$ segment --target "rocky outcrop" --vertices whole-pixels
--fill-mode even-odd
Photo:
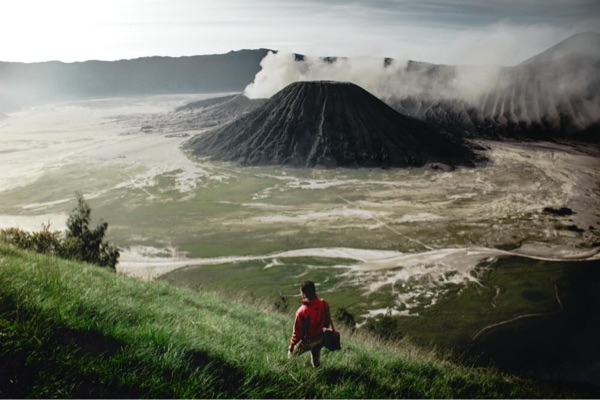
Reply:
[[[427,163],[442,163],[448,165],[472,165],[476,157],[474,152],[464,143],[443,134],[436,128],[424,122],[400,114],[362,88],[350,83],[321,82],[296,82],[286,87],[257,109],[216,130],[196,136],[186,144],[195,154],[219,160],[231,161],[246,165],[264,165],[271,164],[298,167],[396,167],[421,166]]]
[[[194,131],[200,131],[217,127],[227,123],[234,119],[246,114],[259,107],[267,101],[266,99],[250,99],[240,93],[231,95],[212,98],[195,101],[176,108],[175,110],[164,113],[156,113],[146,114],[139,118],[140,130],[145,133],[155,133],[166,134],[170,136],[188,137]]]
[[[267,99],[250,99],[242,94],[233,95],[210,99],[203,100],[187,104],[176,109],[175,116],[188,122],[188,129],[214,127],[223,124],[248,113],[256,109],[265,103]]]

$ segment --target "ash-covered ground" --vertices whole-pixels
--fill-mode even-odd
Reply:
[[[109,239],[123,250],[118,272],[149,279],[184,266],[221,264],[247,260],[268,260],[274,268],[281,259],[300,257],[344,258],[339,268],[349,281],[360,282],[366,291],[374,291],[386,284],[399,285],[411,279],[422,283],[415,296],[442,282],[466,282],[476,279],[471,272],[480,261],[496,256],[513,255],[551,260],[598,259],[600,223],[600,151],[596,145],[480,141],[490,162],[483,166],[446,172],[423,168],[391,169],[301,169],[274,167],[243,167],[193,158],[180,149],[182,143],[203,130],[189,120],[198,116],[173,111],[180,106],[216,95],[187,95],[111,99],[49,105],[12,113],[0,122],[0,228],[15,226],[30,230],[40,229],[42,223],[51,222],[51,229],[63,230],[67,215],[74,206],[75,191],[82,192],[91,203],[94,217],[109,221]],[[567,207],[571,212],[564,216],[552,211]],[[411,298],[399,299],[409,305]]]

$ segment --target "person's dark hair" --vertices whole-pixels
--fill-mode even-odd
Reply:
[[[308,299],[312,299],[316,298],[316,290],[314,282],[310,281],[306,281],[302,283],[301,287],[301,291],[306,295]]]

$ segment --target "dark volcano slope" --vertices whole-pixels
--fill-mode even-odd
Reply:
[[[237,162],[243,165],[282,165],[296,167],[394,167],[421,166],[427,163],[441,163],[451,165],[473,165],[476,156],[467,145],[443,134],[429,124],[400,114],[368,92],[354,84],[337,82],[295,82],[276,94],[263,106],[223,127],[192,139],[186,144],[196,155],[207,156],[220,160]]]
[[[407,96],[400,92],[384,100],[399,112],[442,127],[453,134],[500,139],[504,138],[546,140],[557,138],[595,142],[600,142],[600,33],[589,32],[575,35],[516,66],[499,68],[497,76],[486,72],[486,67],[470,67],[470,74],[489,77],[477,98],[468,100],[457,94],[454,98],[452,83],[458,77],[460,68],[465,73],[465,67],[461,67],[409,62],[405,71],[407,81],[421,82],[422,92]]]

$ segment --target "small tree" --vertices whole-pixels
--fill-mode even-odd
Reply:
[[[65,240],[62,247],[63,257],[72,258],[106,267],[115,268],[120,254],[118,249],[103,240],[109,224],[101,220],[97,227],[91,231],[89,226],[91,221],[91,209],[84,197],[79,193],[77,193],[78,204],[72,211],[67,221],[67,228]]]

